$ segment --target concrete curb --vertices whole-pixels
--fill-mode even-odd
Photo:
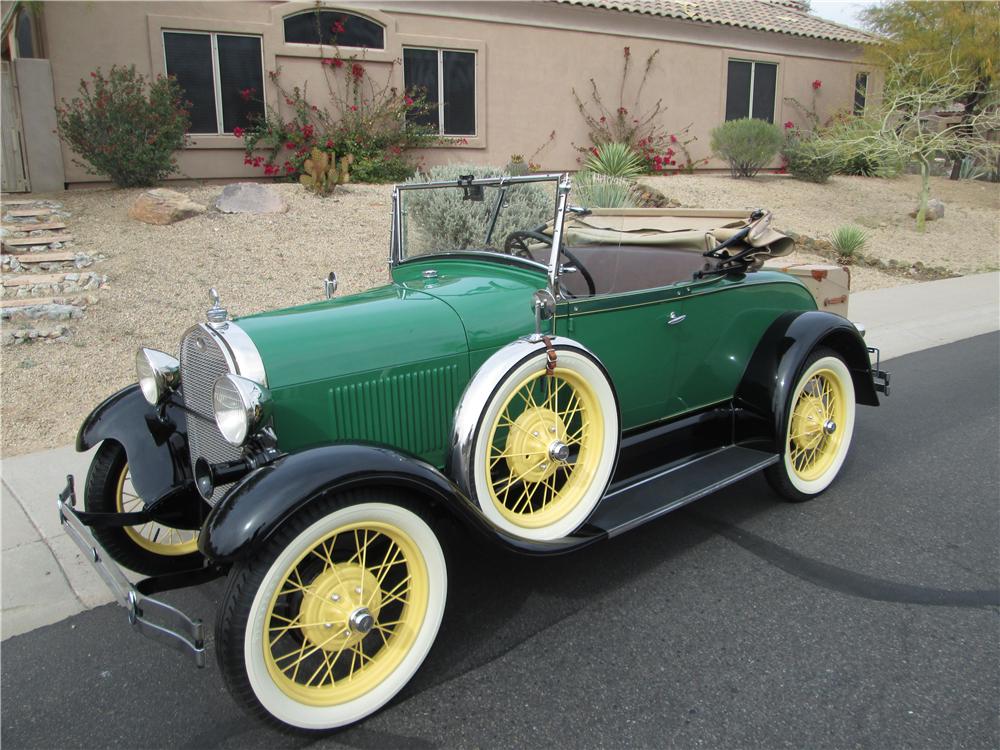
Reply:
[[[78,490],[82,490],[93,451],[77,454],[71,446],[0,460],[0,509],[2,513],[2,639],[62,620],[71,615],[112,601],[112,595],[60,527],[55,509],[55,497],[64,486],[66,474],[73,474]],[[990,273],[852,294],[850,301],[850,319],[866,324],[868,344],[879,347],[884,360],[1000,329],[1000,273]]]

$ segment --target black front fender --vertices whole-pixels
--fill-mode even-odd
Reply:
[[[148,504],[192,481],[189,464],[186,430],[186,416],[183,409],[169,402],[163,408],[162,414],[145,400],[137,384],[133,384],[112,395],[95,408],[82,424],[77,437],[76,446],[77,451],[85,451],[105,440],[115,440],[123,446],[127,455],[132,481],[137,493]]]
[[[217,562],[232,562],[251,554],[270,538],[285,521],[309,503],[332,493],[360,487],[397,487],[409,491],[458,518],[464,525],[505,546],[527,554],[558,554],[594,541],[602,535],[591,535],[561,542],[532,542],[516,539],[496,529],[447,477],[431,464],[387,447],[369,444],[341,443],[316,447],[285,456],[246,475],[221,498],[207,518],[199,538],[199,548],[205,556]]]
[[[772,323],[758,344],[735,395],[736,404],[765,419],[770,427],[768,436],[778,451],[783,450],[783,439],[787,425],[786,407],[809,354],[818,346],[830,347],[842,357],[851,373],[857,404],[879,406],[866,344],[854,325],[841,316],[822,311],[786,312]]]

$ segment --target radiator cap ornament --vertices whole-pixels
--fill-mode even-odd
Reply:
[[[207,310],[207,318],[210,323],[217,324],[224,324],[228,319],[228,311],[220,305],[220,296],[214,287],[210,289],[210,298],[212,302],[212,307]]]

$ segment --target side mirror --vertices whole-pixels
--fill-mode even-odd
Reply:
[[[323,280],[324,291],[326,299],[331,299],[338,287],[338,280],[335,272],[331,271],[326,279]]]

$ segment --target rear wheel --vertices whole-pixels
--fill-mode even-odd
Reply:
[[[173,528],[151,521],[137,526],[114,528],[91,528],[94,534],[114,560],[127,568],[146,575],[161,575],[195,568],[201,565],[203,559],[197,548],[198,531]],[[90,512],[113,513],[136,512],[143,510],[144,504],[132,484],[126,453],[120,444],[106,440],[98,450],[93,460],[88,474],[84,496],[85,509]]]
[[[824,491],[836,478],[848,453],[855,424],[855,392],[850,372],[841,357],[830,349],[820,348],[811,354],[793,392],[788,406],[787,423],[782,460],[765,471],[765,475],[774,489],[786,499],[795,502],[808,500]]]
[[[257,715],[301,729],[320,730],[336,728],[361,720],[391,700],[407,683],[429,652],[440,625],[446,600],[447,574],[442,546],[420,508],[396,492],[357,491],[318,501],[292,518],[250,560],[234,565],[216,627],[219,663],[230,690],[243,705]]]

